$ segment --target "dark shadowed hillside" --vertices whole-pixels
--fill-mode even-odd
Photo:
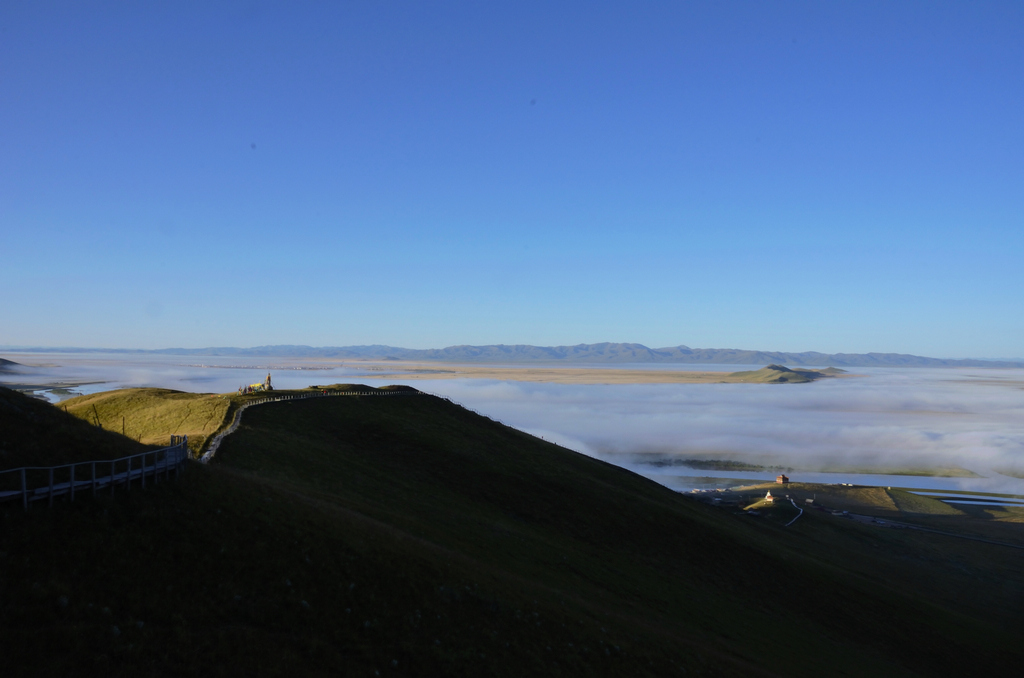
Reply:
[[[133,440],[92,425],[48,403],[0,386],[0,470],[25,466],[44,466],[98,459],[109,459],[136,453],[150,448]]]
[[[541,675],[946,675],[1001,671],[1022,659],[1011,636],[1022,595],[1020,557],[981,543],[979,559],[944,558],[936,535],[910,535],[810,514],[790,528],[698,504],[632,473],[541,441],[430,395],[320,397],[251,407],[210,466],[193,465],[177,483],[28,512],[4,507],[0,555],[0,618],[5,665],[36,674],[302,674],[504,676]]]

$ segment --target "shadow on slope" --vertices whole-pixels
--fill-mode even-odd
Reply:
[[[202,394],[155,388],[128,388],[80,396],[63,401],[60,406],[70,413],[101,428],[119,432],[143,443],[160,446],[167,445],[171,435],[188,435],[190,449],[197,454],[213,434],[228,422],[235,409],[237,397],[223,394]]]
[[[794,534],[752,526],[692,504],[683,497],[632,473],[538,440],[439,399],[426,396],[414,398],[329,400],[250,410],[239,432],[224,445],[220,463],[304,498],[377,520],[399,535],[466,558],[470,570],[508,586],[533,588],[536,597],[656,646],[671,646],[709,658],[730,656],[755,667],[765,657],[783,658],[796,651],[811,673],[841,658],[844,666],[874,671],[875,653],[886,656],[881,665],[906,661],[913,666],[947,665],[947,660],[912,648],[932,647],[946,633],[972,636],[972,622],[947,615],[927,602],[885,587],[882,579],[863,581],[831,563],[801,557],[809,545]]]
[[[896,537],[818,521],[790,531],[705,507],[631,473],[536,439],[431,396],[350,397],[262,404],[246,410],[240,430],[225,440],[212,467],[193,465],[180,481],[46,510],[3,511],[0,538],[0,638],[7,666],[36,673],[277,675],[303,673],[379,675],[650,675],[907,675],[998,670],[1020,659],[1004,629],[930,598],[877,566],[895,563]],[[902,574],[943,573],[932,563],[909,562]]]
[[[0,470],[30,466],[48,466],[93,460],[112,459],[144,451],[150,447],[115,433],[91,425],[55,406],[4,387],[0,387]]]

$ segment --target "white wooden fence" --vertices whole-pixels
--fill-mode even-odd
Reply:
[[[0,472],[0,503],[20,500],[26,511],[31,502],[45,500],[52,506],[54,498],[66,495],[73,501],[76,495],[87,491],[94,497],[99,490],[109,489],[112,495],[116,486],[121,485],[129,491],[133,482],[138,481],[139,486],[144,489],[147,483],[157,483],[170,477],[172,473],[177,477],[184,463],[190,456],[186,436],[171,436],[171,446],[111,460],[90,461],[47,467],[24,467]]]

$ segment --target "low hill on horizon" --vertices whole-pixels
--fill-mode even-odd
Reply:
[[[389,360],[497,363],[646,363],[767,365],[775,363],[801,367],[998,367],[1024,368],[1024,362],[970,359],[946,359],[894,353],[856,353],[785,352],[733,349],[693,348],[683,345],[653,349],[638,343],[605,343],[546,347],[527,345],[450,346],[442,349],[412,349],[382,345],[371,345],[336,347],[314,347],[302,345],[275,345],[244,348],[234,347],[211,347],[195,349],[173,348],[151,350],[123,349],[44,348],[31,350],[42,352],[99,352],[144,353],[168,355],[211,356],[325,358],[360,360]]]
[[[0,358],[0,372],[8,371],[17,368],[24,367],[19,363],[6,359]]]
[[[822,378],[833,377],[846,371],[834,368],[827,368],[822,370],[792,369],[776,364],[771,364],[758,370],[750,371],[743,371],[732,373],[728,376],[752,383],[804,383]]]

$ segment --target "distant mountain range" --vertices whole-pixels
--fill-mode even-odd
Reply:
[[[941,359],[894,353],[869,353],[865,354],[805,352],[796,353],[732,349],[695,349],[683,345],[663,348],[651,348],[635,343],[600,343],[569,346],[543,347],[524,345],[452,346],[440,349],[411,349],[381,345],[334,347],[315,347],[296,345],[280,345],[245,348],[229,347],[213,347],[198,349],[171,348],[158,350],[53,348],[30,350],[49,352],[114,352],[193,356],[287,357],[460,362],[467,363],[637,363],[716,364],[762,365],[779,364],[794,366],[883,367],[1024,367],[1024,362],[977,359]]]

